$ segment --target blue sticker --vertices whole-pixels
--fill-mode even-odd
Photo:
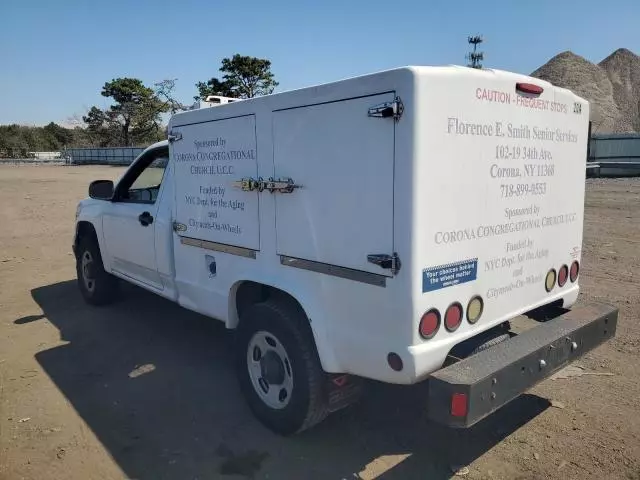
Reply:
[[[477,276],[477,258],[466,260],[447,264],[428,268],[423,271],[423,276],[422,289],[423,293],[432,291],[476,280]]]

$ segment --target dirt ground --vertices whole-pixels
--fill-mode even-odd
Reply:
[[[318,479],[449,479],[455,466],[465,467],[458,472],[471,479],[640,479],[640,198],[640,179],[588,180],[581,302],[597,300],[613,303],[621,309],[617,337],[579,361],[585,375],[548,380],[469,430],[452,432],[429,423],[424,416],[424,388],[373,384],[361,404],[336,414],[316,428],[293,438],[280,438],[256,422],[240,396],[230,360],[226,331],[216,322],[184,310],[163,299],[132,287],[118,304],[100,309],[85,306],[77,289],[71,245],[76,202],[85,195],[90,179],[119,177],[123,169],[110,167],[0,166],[0,346],[0,480],[35,479],[111,479],[170,480],[221,478]]]

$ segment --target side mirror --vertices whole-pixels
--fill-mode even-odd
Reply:
[[[105,200],[111,200],[113,196],[114,192],[114,185],[113,181],[109,180],[98,180],[91,182],[89,188],[89,194],[90,198],[94,199]]]

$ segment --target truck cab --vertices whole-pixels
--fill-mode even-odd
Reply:
[[[241,101],[213,102],[211,106],[177,114],[170,119],[168,140],[147,147],[117,182],[95,181],[78,207],[74,243],[79,287],[87,302],[104,305],[116,297],[119,282],[128,281],[223,323],[235,333],[238,380],[249,405],[260,421],[279,433],[290,434],[311,427],[330,413],[357,400],[365,378],[406,385],[428,380],[431,386],[425,402],[433,419],[452,426],[468,427],[614,334],[618,310],[603,306],[569,310],[579,293],[588,115],[588,103],[567,90],[515,73],[454,67],[405,67],[309,88]],[[560,316],[518,336],[508,328],[512,318],[552,305]]]

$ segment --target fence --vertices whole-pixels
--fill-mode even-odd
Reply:
[[[28,151],[28,148],[22,147],[8,147],[0,150],[0,159],[23,159],[46,160],[55,160],[61,158],[61,151]]]
[[[41,160],[53,160],[61,158],[61,152],[57,151],[46,151],[48,152],[42,151],[37,152],[28,152],[28,158],[33,158]]]
[[[629,134],[594,134],[591,138],[589,148],[588,166],[590,166],[591,173],[596,176],[629,176],[640,175],[640,134],[636,133]]]
[[[0,164],[13,164],[17,165],[22,164],[56,164],[65,163],[65,159],[63,159],[60,151],[27,151],[27,149],[19,148],[21,149],[12,149],[0,150]]]
[[[0,157],[0,164],[5,165],[24,165],[28,164],[33,165],[61,165],[68,164],[68,161],[65,159],[60,157],[56,158],[4,158]]]
[[[78,165],[95,164],[118,165],[128,165],[145,149],[136,147],[120,147],[118,148],[74,148],[68,149],[63,152],[63,157],[67,158],[69,163]]]

